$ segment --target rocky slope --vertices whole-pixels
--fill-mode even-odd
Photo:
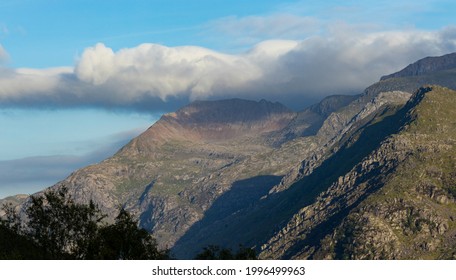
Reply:
[[[254,187],[236,196],[236,203],[223,205],[219,210],[228,213],[249,204],[268,192],[271,187],[277,184],[286,172],[301,161],[316,146],[315,142],[307,139],[296,139],[278,147],[273,145],[272,135],[285,129],[298,115],[280,104],[263,101],[257,102],[234,99],[232,100],[195,102],[174,113],[165,115],[156,123],[141,135],[133,140],[112,157],[98,164],[86,167],[73,173],[66,179],[52,187],[56,188],[64,185],[69,188],[76,201],[85,203],[91,200],[96,201],[105,213],[113,217],[119,206],[125,207],[140,218],[141,225],[152,232],[162,247],[171,247],[196,222],[202,219],[215,201],[228,191],[239,188],[247,182]],[[326,109],[325,114],[338,107],[335,100],[333,106]],[[323,117],[315,113],[319,120]],[[277,139],[284,137],[279,133]]]
[[[393,114],[379,115],[358,132],[352,135],[328,161],[336,161],[340,153],[347,153],[358,159],[350,162],[344,154],[343,158],[348,172],[337,172],[340,168],[332,165],[331,173],[340,175],[323,184],[323,189],[313,201],[298,211],[283,228],[262,247],[261,258],[305,258],[328,259],[336,258],[359,259],[376,259],[455,258],[456,226],[453,221],[456,214],[454,165],[456,164],[456,127],[453,122],[456,116],[452,106],[456,103],[456,92],[442,87],[434,86],[418,90],[405,107]],[[322,183],[315,185],[309,184],[309,178],[305,177],[295,183],[295,187],[321,187]]]

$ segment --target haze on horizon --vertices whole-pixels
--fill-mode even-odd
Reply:
[[[396,1],[272,1],[193,1],[178,0],[166,1],[110,1],[109,5],[100,1],[5,0],[0,3],[0,123],[2,130],[0,160],[0,197],[20,193],[33,193],[62,179],[75,169],[104,159],[153,123],[162,113],[175,110],[189,101],[238,97],[255,100],[264,99],[281,102],[297,111],[329,94],[357,94],[384,75],[394,72],[423,57],[441,55],[456,51],[456,27],[453,13],[456,3],[448,0]]]

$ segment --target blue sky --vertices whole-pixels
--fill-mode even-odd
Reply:
[[[240,16],[268,13],[274,10],[283,1],[230,1],[208,0],[190,1],[186,0],[138,1],[122,1],[58,0],[9,0],[0,5],[2,26],[7,29],[8,36],[3,35],[3,44],[12,56],[12,64],[18,67],[44,67],[68,65],[72,65],[77,56],[87,47],[102,42],[115,49],[130,47],[146,42],[154,42],[169,46],[184,45],[199,45],[206,44],[205,39],[204,28],[210,21],[233,15]]]
[[[0,197],[18,193],[33,193],[62,179],[75,169],[102,160],[149,126],[162,114],[197,99],[214,99],[238,97],[256,100],[264,98],[281,102],[298,110],[330,94],[349,94],[358,93],[385,74],[399,70],[417,59],[456,51],[455,1],[443,0],[349,1],[286,1],[264,0],[260,1],[180,0],[141,1],[37,0],[0,0],[0,148]]]
[[[232,47],[230,41],[225,41],[223,36],[216,41],[211,39],[214,35],[210,27],[211,23],[226,18],[245,18],[251,16],[265,17],[280,14],[286,14],[305,17],[313,17],[322,21],[344,21],[348,23],[371,24],[389,29],[418,28],[431,30],[453,24],[452,12],[456,7],[455,1],[436,1],[432,0],[414,1],[314,1],[280,1],[272,0],[260,1],[252,0],[248,1],[204,0],[193,1],[183,0],[106,1],[74,0],[2,0],[0,4],[0,37],[2,45],[10,55],[10,64],[15,67],[32,67],[37,68],[72,65],[86,47],[102,42],[114,49],[133,47],[146,42],[163,44],[167,46],[194,45],[229,51]],[[259,34],[258,39],[269,39],[269,34]],[[304,39],[298,36],[286,36],[286,39]],[[244,30],[238,30],[241,36]]]

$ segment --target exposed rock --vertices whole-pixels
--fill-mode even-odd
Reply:
[[[451,257],[456,244],[452,218],[455,214],[454,200],[451,196],[455,184],[453,167],[456,163],[456,145],[450,145],[448,139],[452,139],[456,134],[455,125],[446,126],[455,116],[451,104],[456,104],[456,92],[440,87],[428,87],[419,90],[404,108],[388,120],[398,128],[397,132],[386,138],[381,145],[343,176],[339,176],[328,190],[319,195],[313,203],[301,209],[282,230],[262,246],[261,258],[304,258],[393,259],[444,258]],[[352,145],[365,145],[361,136]],[[442,134],[432,133],[435,129],[443,126]],[[306,177],[299,179],[305,184]],[[387,121],[381,118],[380,123]],[[427,122],[432,117],[432,123]]]
[[[405,77],[416,76],[421,76],[427,74],[445,70],[456,68],[456,53],[449,54],[437,57],[430,57],[424,58],[416,62],[409,65],[405,68],[398,72],[388,75],[382,77],[381,80],[385,80],[391,78]]]

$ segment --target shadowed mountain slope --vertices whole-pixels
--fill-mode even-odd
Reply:
[[[373,119],[367,126],[351,136],[333,157],[342,152],[352,150],[351,156],[344,156],[345,172],[336,172],[342,168],[335,166],[327,173],[337,175],[329,177],[328,188],[319,193],[309,205],[304,205],[283,228],[263,246],[261,256],[265,258],[314,258],[381,259],[450,258],[454,257],[456,240],[454,236],[456,226],[453,221],[456,214],[454,190],[456,179],[453,175],[456,162],[456,127],[453,121],[456,116],[453,107],[456,103],[456,92],[442,87],[435,86],[419,89],[404,108],[392,115],[385,117],[381,115]],[[307,186],[310,179],[306,177],[294,183],[303,187]],[[361,157],[353,156],[363,149],[368,153]],[[321,184],[311,183],[312,189]]]

